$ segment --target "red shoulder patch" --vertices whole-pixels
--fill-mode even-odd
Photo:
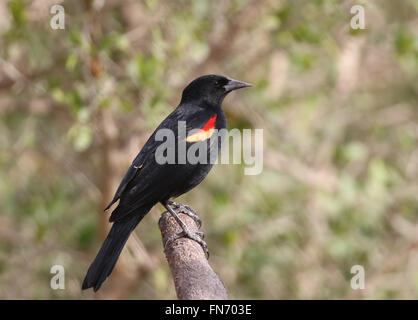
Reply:
[[[191,142],[202,141],[207,139],[211,137],[214,131],[215,126],[216,122],[217,114],[213,115],[215,116],[210,117],[210,118],[206,123],[203,128],[199,130],[195,133],[189,136],[185,139],[187,142]]]
[[[214,129],[217,117],[217,114],[216,114],[210,118],[204,126],[202,130],[205,131],[209,131],[210,129]]]

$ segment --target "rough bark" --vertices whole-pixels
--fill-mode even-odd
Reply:
[[[228,299],[227,292],[223,283],[217,275],[212,269],[200,245],[194,241],[186,238],[182,238],[175,241],[170,242],[165,249],[166,256],[173,278],[178,299],[183,300],[206,300],[210,299],[223,300]],[[159,221],[159,227],[161,231],[163,243],[164,244],[168,237],[182,231],[181,228],[172,216],[168,212],[164,212]],[[180,213],[179,216],[186,224],[191,231],[198,231],[198,227],[193,219],[184,214]]]

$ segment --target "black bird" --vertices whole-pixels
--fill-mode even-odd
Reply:
[[[208,255],[206,244],[201,234],[190,232],[175,212],[174,208],[179,208],[194,218],[200,225],[200,220],[193,210],[189,207],[170,200],[170,198],[180,196],[198,185],[207,175],[213,164],[208,161],[201,161],[197,163],[190,163],[187,158],[185,163],[180,161],[181,155],[177,155],[173,163],[161,164],[157,157],[161,156],[159,149],[164,141],[159,141],[157,133],[162,129],[170,129],[175,135],[174,147],[177,153],[180,139],[186,146],[186,152],[197,143],[204,143],[208,146],[206,156],[215,151],[215,159],[221,147],[222,139],[216,139],[214,144],[209,141],[215,130],[226,129],[226,118],[221,108],[223,100],[229,92],[240,88],[252,86],[249,84],[218,75],[205,75],[194,80],[184,89],[180,104],[156,129],[132,163],[120,184],[112,200],[105,210],[109,209],[113,204],[119,200],[118,206],[113,211],[109,221],[114,222],[109,233],[95,259],[89,268],[81,289],[93,287],[94,291],[98,291],[102,284],[111,273],[124,246],[131,233],[142,219],[154,205],[160,202],[176,219],[184,231],[171,240],[181,237],[188,237],[198,242]],[[179,136],[179,121],[185,121],[185,137]]]

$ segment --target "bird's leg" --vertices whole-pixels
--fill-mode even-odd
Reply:
[[[178,239],[183,238],[188,238],[200,244],[207,258],[209,258],[209,254],[208,247],[205,241],[203,240],[204,236],[203,232],[194,232],[190,231],[186,224],[181,220],[177,213],[170,205],[169,201],[165,202],[167,203],[163,203],[164,206],[171,215],[172,215],[183,230],[183,231],[179,233],[169,237],[166,241],[164,245],[165,249],[169,243]]]
[[[202,221],[201,219],[198,215],[190,206],[174,201],[169,200],[167,203],[173,208],[180,212],[185,214],[192,218],[196,223],[197,224],[199,229],[200,229],[202,225]]]

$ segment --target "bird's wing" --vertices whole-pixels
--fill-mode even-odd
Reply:
[[[184,114],[184,109],[177,108],[161,123],[150,137],[129,168],[118,188],[112,200],[105,210],[109,209],[112,205],[124,196],[124,205],[121,207],[129,207],[129,211],[127,208],[121,208],[112,212],[111,219],[112,221],[120,218],[132,211],[139,206],[145,201],[149,200],[147,195],[143,193],[143,189],[148,189],[149,193],[158,193],[158,189],[154,191],[151,181],[148,179],[153,176],[159,176],[153,183],[165,178],[159,175],[166,171],[160,165],[155,167],[155,160],[150,158],[155,157],[155,151],[163,141],[156,141],[155,136],[156,132],[162,128],[168,128],[172,130],[176,133],[178,126],[178,120],[185,120],[186,116],[189,121],[186,122],[186,132],[196,128],[200,128],[203,119],[201,114],[197,110],[189,111],[187,115]],[[141,173],[144,169],[146,167],[145,172]],[[137,187],[140,183],[141,187]],[[158,167],[160,168],[155,172]]]
[[[118,201],[130,182],[131,182],[138,173],[143,166],[146,159],[158,146],[162,141],[155,141],[155,135],[158,130],[162,128],[171,127],[172,125],[172,119],[176,119],[181,115],[177,107],[157,128],[150,137],[145,144],[128,169],[117,190],[112,200],[109,204],[104,210],[108,210],[114,203]]]
[[[104,210],[108,210],[120,197],[123,192],[126,188],[129,183],[136,175],[141,168],[142,168],[144,160],[145,160],[146,152],[144,152],[145,146],[144,147],[134,160],[128,169],[117,190],[112,200],[109,204]]]

